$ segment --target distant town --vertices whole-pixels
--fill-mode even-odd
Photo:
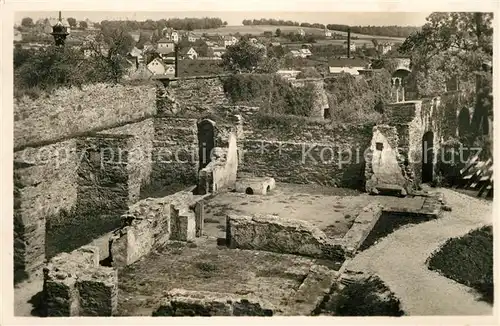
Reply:
[[[418,27],[401,27],[397,26],[377,27],[350,27],[343,25],[330,25],[303,23],[270,19],[252,20],[244,20],[242,26],[229,26],[219,18],[191,18],[162,20],[158,21],[148,20],[142,22],[134,21],[109,21],[93,22],[88,19],[79,21],[74,18],[62,16],[58,18],[51,17],[35,20],[25,16],[20,25],[14,26],[14,48],[28,50],[38,50],[49,46],[54,43],[52,32],[57,23],[63,26],[67,35],[64,40],[65,46],[78,50],[86,58],[108,55],[110,45],[101,34],[118,29],[125,32],[127,74],[134,79],[147,79],[157,75],[176,76],[175,61],[177,52],[178,66],[177,75],[183,76],[207,75],[224,72],[224,68],[220,63],[223,55],[229,47],[244,39],[263,52],[265,57],[283,60],[278,72],[291,78],[295,77],[304,67],[312,67],[321,75],[335,74],[343,72],[358,75],[360,70],[370,67],[373,60],[386,56],[401,56],[397,50],[399,46],[410,33],[418,30]]]

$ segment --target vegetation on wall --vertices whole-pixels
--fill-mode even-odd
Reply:
[[[329,100],[329,105],[331,109],[331,115],[336,120],[351,123],[356,123],[377,122],[380,118],[385,103],[389,100],[391,88],[390,79],[390,75],[387,71],[383,70],[375,74],[370,78],[358,78],[349,74],[343,73],[338,75],[337,77],[325,79],[325,87]]]
[[[301,87],[295,87],[289,82],[277,75],[273,74],[235,74],[224,80],[224,91],[233,103],[238,104],[247,104],[261,107],[261,113],[274,114],[287,114],[301,116],[310,116],[311,110],[313,105],[314,91],[313,87],[308,85]]]
[[[442,248],[431,256],[428,263],[430,269],[439,272],[445,276],[465,285],[475,288],[483,297],[482,299],[493,304],[493,295],[494,291],[493,278],[493,233],[492,226],[485,226],[469,233],[462,237],[450,239],[444,244]]]

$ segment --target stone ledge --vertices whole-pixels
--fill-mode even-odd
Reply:
[[[305,221],[299,220],[290,220],[270,215],[263,215],[243,216],[229,215],[227,218],[226,244],[231,248],[249,249],[307,256],[317,258],[332,259],[335,261],[344,261],[344,249],[340,242],[328,238],[325,233],[318,228]]]
[[[253,296],[239,296],[235,294],[204,291],[192,291],[181,289],[175,289],[168,292],[165,298],[162,299],[157,309],[153,312],[152,316],[273,316],[277,309],[272,305],[264,300]]]

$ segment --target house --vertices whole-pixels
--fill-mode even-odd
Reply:
[[[305,36],[306,34],[304,30],[303,29],[299,29],[297,33],[302,36]]]
[[[349,46],[350,51],[352,52],[356,51],[356,45],[354,41],[353,43],[352,39]],[[347,46],[348,42],[346,40],[344,43],[345,48],[347,48]]]
[[[224,53],[226,52],[226,48],[224,47],[210,47],[209,50],[209,54],[211,53],[210,57],[211,56],[217,58],[221,58]]]
[[[144,58],[143,53],[141,50],[136,47],[135,47],[129,52],[128,56],[132,58],[139,64],[144,62]]]
[[[392,49],[393,44],[388,42],[383,42],[385,43],[379,44],[377,49],[379,53],[383,55],[391,51]]]
[[[188,42],[192,43],[196,42],[199,38],[198,36],[191,32],[188,32],[187,37]]]
[[[296,57],[307,58],[311,56],[312,56],[312,52],[307,48],[301,48],[303,49],[291,50],[290,52],[293,57]]]
[[[330,74],[334,74],[347,73],[355,76],[360,75],[359,71],[364,70],[368,67],[369,63],[364,60],[360,59],[352,58],[337,58],[335,59],[330,59],[328,65],[329,63],[329,70]]]
[[[324,36],[327,37],[327,38],[332,37],[332,33],[329,29],[325,28],[324,32]]]
[[[181,57],[184,59],[188,58],[189,59],[197,59],[198,57],[198,53],[191,47],[192,48],[183,49],[185,50],[181,51]]]
[[[174,52],[175,50],[175,46],[174,42],[166,39],[167,38],[163,38],[158,41],[157,48],[156,52],[163,58],[165,57],[169,54]]]
[[[145,42],[143,47],[143,51],[145,52],[150,50],[153,49],[154,49],[154,47],[151,41],[149,41],[149,40]]]
[[[155,58],[147,65],[147,69],[152,72],[153,75],[170,75],[174,76],[175,74],[175,66],[171,64],[166,64],[159,58]]]
[[[178,31],[172,29],[172,28],[167,27],[162,30],[162,34],[164,38],[170,41],[177,43],[179,40],[179,38],[180,36]]]
[[[238,42],[238,39],[236,37],[228,35],[227,35],[223,37],[224,43],[224,47],[226,47],[234,45]]]
[[[23,36],[21,32],[18,30],[14,29],[14,42],[19,42],[23,40]]]
[[[278,70],[277,73],[279,75],[286,79],[295,79],[297,76],[301,71],[299,70]]]
[[[276,47],[281,46],[281,43],[279,42],[272,42],[271,41],[270,46]]]

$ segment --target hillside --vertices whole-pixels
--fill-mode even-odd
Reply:
[[[259,25],[258,25],[251,25],[247,26],[230,26],[222,27],[214,29],[198,29],[193,32],[200,33],[206,33],[209,35],[214,35],[216,34],[225,35],[238,33],[243,34],[247,34],[258,35],[264,33],[262,32],[270,31],[274,32],[278,27],[282,32],[288,33],[293,31],[297,31],[301,27],[306,33],[317,34],[323,34],[324,30],[322,29],[306,27],[288,26]],[[370,35],[354,33],[350,33],[352,37],[356,37],[360,39],[370,40],[375,38],[380,41],[396,41],[403,42],[404,38]],[[346,36],[348,33],[341,31],[331,31],[335,33]]]

